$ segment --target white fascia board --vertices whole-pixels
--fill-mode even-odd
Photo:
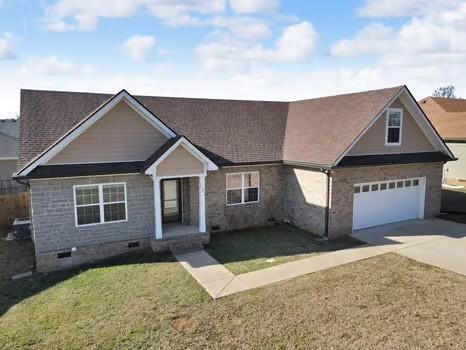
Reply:
[[[18,176],[24,176],[29,174],[34,168],[47,162],[56,155],[111,110],[120,102],[123,100],[142,117],[159,130],[168,138],[172,138],[177,135],[135,99],[126,91],[123,90],[103,104],[100,108],[93,112],[80,123],[78,127],[75,127],[69,131],[57,142],[48,148],[36,157],[17,173]]]

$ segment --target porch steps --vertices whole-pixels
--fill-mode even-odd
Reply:
[[[190,235],[182,236],[176,239],[172,239],[168,244],[169,250],[174,254],[181,254],[196,251],[203,250],[203,243],[200,234]]]

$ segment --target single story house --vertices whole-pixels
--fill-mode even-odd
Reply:
[[[433,124],[449,148],[459,160],[445,164],[444,169],[444,182],[453,185],[466,185],[466,99],[455,99],[432,97],[428,97],[420,100],[420,105],[424,112]]]
[[[124,90],[114,95],[92,93],[21,90],[19,166],[15,178],[30,185],[33,233],[37,268],[44,271],[66,267],[121,253],[133,248],[151,246],[156,251],[168,249],[170,242],[198,237],[207,243],[211,233],[279,221],[286,222],[332,239],[349,234],[354,230],[398,221],[436,216],[440,211],[442,164],[454,158],[405,85],[384,89],[290,102],[249,101],[166,97],[133,96]]]
[[[16,119],[0,119],[0,180],[6,180],[10,179],[17,169],[18,153],[19,121]]]

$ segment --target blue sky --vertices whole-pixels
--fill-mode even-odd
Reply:
[[[282,100],[300,99],[403,84],[407,84],[417,98],[427,96],[439,85],[454,84],[460,96],[466,89],[466,2],[457,0],[362,0],[358,1],[250,0],[44,0],[0,0],[0,117],[15,116],[19,110],[19,92],[21,88],[107,92],[112,93],[124,88],[135,94]]]

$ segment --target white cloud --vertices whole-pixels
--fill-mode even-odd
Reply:
[[[279,0],[229,0],[229,3],[232,9],[237,13],[252,13],[271,12],[276,10],[279,6]]]
[[[266,21],[250,17],[216,17],[212,19],[212,25],[217,28],[224,28],[229,30],[232,35],[241,39],[250,40],[259,40],[267,38],[271,36],[271,31],[267,22]]]
[[[336,56],[354,56],[362,54],[373,53],[382,55],[394,53],[401,56],[417,53],[422,54],[454,54],[466,52],[466,3],[456,3],[456,7],[452,7],[452,2],[447,5],[441,10],[435,10],[435,6],[425,8],[414,17],[407,19],[399,28],[389,27],[379,24],[371,24],[360,31],[355,37],[342,40],[331,47],[331,53]],[[372,1],[371,4],[381,6],[387,2],[381,1]],[[407,2],[397,1],[394,6],[400,3],[407,4]],[[419,0],[413,2],[419,5],[423,1]]]
[[[6,32],[0,35],[0,59],[12,59],[16,58],[16,54],[14,52],[14,38],[12,34],[8,32]]]
[[[357,56],[362,54],[387,51],[391,48],[394,34],[394,30],[391,28],[379,23],[373,23],[362,29],[353,39],[345,39],[338,42],[330,48],[330,53],[334,56],[342,56],[344,57]]]
[[[358,9],[358,14],[365,17],[379,18],[394,17],[401,17],[418,16],[439,11],[443,11],[461,4],[462,0],[383,0],[365,0],[365,1],[362,7]]]
[[[128,56],[132,61],[138,62],[147,61],[150,57],[153,48],[154,48],[156,41],[155,37],[146,35],[134,35],[126,40],[123,44],[121,48],[124,54]]]
[[[243,72],[248,71],[262,61],[289,63],[303,62],[310,58],[314,51],[318,40],[318,35],[311,23],[305,21],[300,23],[286,27],[278,38],[276,42],[275,48],[265,48],[261,43],[249,42],[226,37],[204,43],[198,46],[196,50],[204,68],[210,71],[218,71],[227,70],[231,72]]]
[[[100,18],[124,18],[133,16],[139,12],[145,10],[154,16],[160,19],[169,26],[179,26],[198,25],[203,23],[202,19],[197,15],[216,14],[223,13],[226,8],[225,0],[130,0],[89,0],[85,1],[79,0],[59,0],[47,8],[44,23],[47,29],[56,31],[79,30],[87,31],[96,29]]]
[[[69,61],[61,59],[55,56],[50,56],[45,58],[38,58],[30,59],[21,67],[21,72],[25,74],[33,74],[53,76],[58,75],[68,75],[75,74],[90,73],[93,71],[93,67],[89,65],[78,65]]]
[[[299,62],[308,59],[314,51],[316,47],[318,39],[318,34],[311,23],[304,21],[303,22],[287,27],[280,36],[277,41],[276,50],[266,52],[270,60],[289,62]]]

